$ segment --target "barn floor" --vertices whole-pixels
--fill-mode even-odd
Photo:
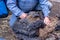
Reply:
[[[18,40],[16,37],[16,36],[13,32],[9,26],[8,22],[10,17],[10,14],[7,18],[6,18],[1,19],[0,17],[0,37],[2,37],[6,39],[7,40]],[[56,15],[56,17],[57,15],[59,19],[60,18],[60,1],[58,0],[59,1],[53,0],[51,0],[51,1],[53,5],[53,7],[51,11],[51,14],[50,14],[52,17]],[[60,40],[60,30],[55,31],[55,29],[52,34],[51,32],[45,40],[56,40]],[[60,25],[60,20],[59,20],[58,25]],[[52,15],[52,13],[53,13],[53,14]],[[59,29],[59,28],[58,27],[58,29]],[[55,39],[55,38],[56,38],[57,39]]]

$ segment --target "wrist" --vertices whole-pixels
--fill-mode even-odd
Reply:
[[[49,18],[49,16],[45,16],[45,18]]]
[[[48,16],[44,17],[47,18],[48,18]]]

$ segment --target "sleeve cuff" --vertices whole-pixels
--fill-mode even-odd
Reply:
[[[24,12],[22,11],[18,13],[17,16],[21,16]]]
[[[50,11],[46,11],[45,13],[44,11],[44,17],[50,16],[49,15]]]

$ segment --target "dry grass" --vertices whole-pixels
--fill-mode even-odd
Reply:
[[[51,21],[51,23],[50,24],[45,26],[45,28],[41,29],[39,29],[39,36],[43,38],[46,38],[49,34],[50,32],[54,31],[54,30],[57,25],[56,26],[58,19],[57,17],[50,17]]]

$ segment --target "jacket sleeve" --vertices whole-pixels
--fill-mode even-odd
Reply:
[[[39,0],[40,6],[42,9],[43,13],[45,17],[49,15],[50,11],[49,9],[53,6],[52,5],[48,0]]]
[[[17,16],[20,16],[23,12],[22,10],[21,12],[21,8],[20,10],[16,4],[16,1],[18,0],[7,0],[7,6],[9,10]]]

